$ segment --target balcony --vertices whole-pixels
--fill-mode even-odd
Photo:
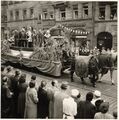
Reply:
[[[54,2],[53,5],[53,6],[55,9],[65,7],[69,7],[69,2],[67,1],[56,1],[58,2]]]

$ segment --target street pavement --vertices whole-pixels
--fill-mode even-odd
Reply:
[[[75,88],[79,90],[81,95],[81,100],[85,100],[85,97],[88,91],[93,92],[96,90],[97,90],[101,91],[102,95],[102,97],[105,101],[109,102],[110,105],[109,112],[112,114],[113,111],[117,110],[117,70],[114,71],[113,78],[115,82],[115,85],[111,85],[110,75],[109,72],[105,75],[103,76],[102,81],[101,83],[97,82],[96,87],[97,88],[92,87],[92,85],[89,80],[90,79],[86,78],[85,79],[86,84],[85,85],[81,83],[81,81],[79,77],[77,77],[74,73],[74,82],[71,82],[70,79],[70,74],[67,72],[66,72],[60,77],[55,77],[47,76],[41,73],[30,72],[26,70],[21,69],[22,73],[23,73],[27,74],[27,81],[28,83],[31,79],[31,76],[34,75],[38,76],[37,77],[37,86],[39,86],[42,80],[45,80],[47,83],[48,88],[51,84],[51,81],[54,79],[58,80],[59,84],[60,85],[62,81],[68,81],[70,86],[68,92],[70,95],[70,90]]]
[[[75,74],[74,77],[74,82],[70,82],[70,75],[69,73],[65,73],[60,77],[56,78],[58,77],[53,77],[44,75],[40,73],[29,72],[25,70],[22,70],[22,72],[27,74],[27,82],[29,82],[32,75],[36,75],[37,77],[37,86],[39,86],[41,81],[44,80],[47,82],[47,86],[50,86],[51,85],[51,81],[54,79],[58,80],[58,81],[60,85],[62,81],[68,81],[70,86],[69,90],[70,92],[70,90],[75,88],[79,90],[81,94],[81,99],[84,100],[85,100],[86,93],[90,91],[91,92],[95,91],[96,90],[100,90],[102,93],[102,97],[105,101],[109,102],[110,105],[109,112],[112,114],[113,111],[117,110],[117,72],[115,69],[113,77],[115,81],[115,85],[111,85],[110,75],[109,72],[105,75],[104,75],[102,79],[104,80],[100,83],[97,82],[96,88],[92,87],[92,85],[87,77],[86,80],[85,78],[86,84],[84,85],[82,84],[80,78],[78,78]]]

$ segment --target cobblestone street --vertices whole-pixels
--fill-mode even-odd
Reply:
[[[74,89],[72,88],[76,88],[80,91],[81,95],[81,99],[83,99],[84,101],[86,93],[90,91],[93,92],[95,90],[100,90],[102,93],[102,98],[106,101],[110,103],[110,107],[109,112],[111,113],[115,110],[117,109],[117,72],[115,69],[114,74],[115,85],[111,85],[110,76],[109,78],[109,73],[103,76],[103,81],[100,83],[97,82],[97,84],[96,89],[95,87],[94,89],[87,78],[85,79],[87,84],[85,85],[81,84],[80,78],[78,78],[75,74],[74,80],[75,78],[75,82],[71,83],[73,82],[70,82],[70,77],[68,73],[62,74],[64,75],[59,78],[57,78],[41,75],[43,74],[38,74],[22,70],[22,72],[26,73],[27,75],[27,81],[29,81],[31,76],[32,74],[33,76],[33,74],[37,76],[37,84],[39,87],[41,80],[43,80],[47,81],[48,86],[50,86],[50,83],[52,79],[55,79],[59,81],[60,84],[63,81],[68,81],[70,85],[70,89],[68,90]]]

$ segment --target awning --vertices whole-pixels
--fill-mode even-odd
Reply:
[[[78,39],[83,38],[87,38],[87,36],[72,36],[72,38],[80,38]]]
[[[75,38],[87,38],[87,36],[75,36]]]

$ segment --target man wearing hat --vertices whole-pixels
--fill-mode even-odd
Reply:
[[[79,93],[80,92],[76,89],[72,89],[71,92],[71,96],[67,98],[66,97],[63,101],[63,118],[66,119],[74,119],[74,117],[77,113],[77,102],[76,104],[75,100],[77,97]]]
[[[63,82],[61,85],[61,91],[56,92],[54,95],[54,113],[53,118],[60,119],[64,118],[63,117],[63,101],[64,99],[69,97],[69,95],[67,93],[68,86],[68,82]]]
[[[100,112],[100,109],[99,108],[101,103],[105,101],[101,98],[101,92],[97,90],[95,90],[94,93],[94,97],[92,101],[91,102],[96,108],[96,112]]]
[[[96,101],[101,99],[101,92],[97,90],[95,90],[93,94],[94,94],[94,97],[91,102],[94,106]]]

